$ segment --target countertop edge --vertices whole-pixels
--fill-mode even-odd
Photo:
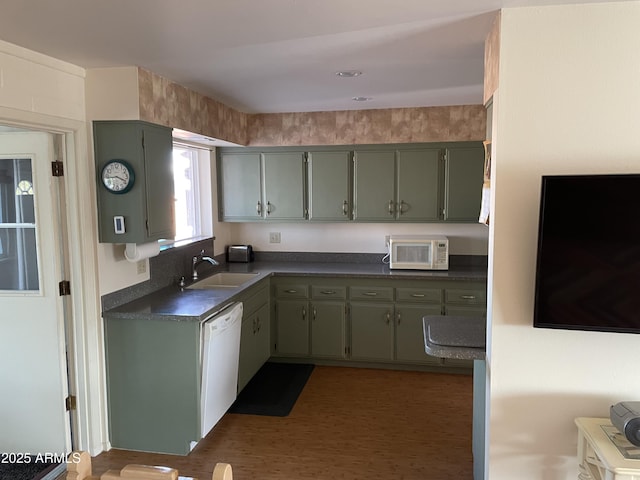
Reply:
[[[202,321],[224,308],[249,289],[271,277],[293,276],[313,278],[329,277],[338,278],[403,280],[486,281],[486,270],[479,269],[436,271],[392,271],[386,265],[370,264],[271,262],[256,262],[245,264],[224,264],[209,275],[222,272],[257,272],[257,277],[240,286],[221,289],[197,289],[181,288],[176,285],[166,287],[139,298],[102,312],[104,319],[142,319],[164,321]],[[175,313],[180,310],[180,314]]]

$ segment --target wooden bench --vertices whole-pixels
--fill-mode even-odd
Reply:
[[[179,476],[178,471],[172,468],[160,466],[133,465],[127,465],[120,470],[109,470],[100,476],[92,476],[91,456],[86,452],[75,452],[68,457],[73,460],[67,464],[67,474],[64,480],[199,480],[192,477]],[[212,474],[211,480],[232,480],[233,478],[231,465],[224,463],[217,463]]]

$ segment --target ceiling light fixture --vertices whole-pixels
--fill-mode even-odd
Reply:
[[[336,72],[336,75],[340,77],[347,78],[351,78],[356,77],[362,75],[363,72],[359,71],[352,70],[349,70],[345,71],[340,71]]]
[[[352,100],[360,102],[368,101],[373,99],[372,97],[356,96],[357,97],[352,97]]]

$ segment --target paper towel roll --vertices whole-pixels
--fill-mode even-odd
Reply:
[[[126,259],[130,262],[136,262],[140,260],[150,258],[158,255],[160,250],[160,246],[158,242],[151,242],[149,243],[139,244],[131,243],[127,243],[125,249],[124,255]]]

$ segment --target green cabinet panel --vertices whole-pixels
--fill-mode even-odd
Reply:
[[[270,355],[270,339],[269,330],[270,326],[269,317],[269,307],[268,303],[264,303],[256,312],[251,313],[243,318],[240,345],[240,351],[238,383],[238,392],[240,392],[268,359]]]
[[[395,216],[395,150],[363,151],[355,150],[354,155],[354,219],[361,221],[371,221],[384,222],[393,220]]]
[[[345,337],[346,329],[346,303],[343,301],[314,301],[311,304],[311,352],[312,357],[331,358],[345,358],[346,348],[346,341]]]
[[[325,221],[340,222],[350,220],[352,207],[351,196],[351,151],[313,151],[308,153],[307,164],[308,173],[309,215],[309,221]]]
[[[98,222],[100,243],[142,243],[175,238],[174,205],[174,190],[172,158],[172,132],[170,128],[139,121],[95,121],[93,125],[95,162],[97,178]],[[132,167],[134,180],[133,187],[125,193],[111,193],[103,185],[100,177],[104,166],[111,160],[124,160]],[[116,234],[113,221],[115,216],[123,216],[125,232]]]
[[[259,153],[223,153],[219,160],[219,175],[221,179],[219,190],[220,217],[226,221],[257,220],[262,219],[262,193],[261,170],[261,157]]]
[[[243,316],[241,332],[238,380],[238,391],[241,391],[270,356],[270,319],[269,288],[265,285],[253,288],[239,299],[243,304]]]
[[[447,148],[445,166],[444,218],[447,222],[477,222],[479,217],[484,170],[484,151],[482,145],[476,147],[458,148]]]
[[[105,317],[105,340],[110,444],[115,448],[186,455],[190,450],[190,442],[199,440],[200,382],[200,326],[198,322],[155,321]]]
[[[440,178],[441,150],[436,148],[424,148],[413,150],[399,150],[397,161],[397,183],[395,203],[396,218],[405,221],[433,222],[439,220],[440,208],[440,190],[439,186]]]
[[[305,356],[309,354],[309,306],[307,300],[276,300],[275,309],[275,326],[276,330],[275,353],[278,355],[291,356]]]
[[[350,356],[351,360],[374,361],[390,361],[394,360],[393,311],[393,304],[387,303],[376,303],[352,302],[350,306],[351,319],[351,343]]]
[[[395,338],[396,346],[396,360],[402,362],[410,363],[433,364],[442,364],[439,358],[429,356],[425,351],[425,347],[422,318],[426,315],[441,315],[441,305],[396,304],[395,308],[396,324]]]
[[[264,168],[264,204],[265,218],[269,220],[305,220],[305,183],[304,152],[274,152],[263,154]]]

